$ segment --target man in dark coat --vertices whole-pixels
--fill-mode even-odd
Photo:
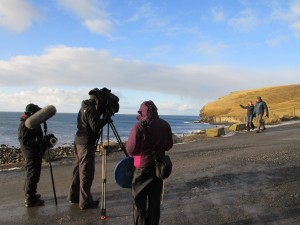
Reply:
[[[41,109],[38,105],[30,104],[26,106],[26,110],[22,115],[20,120],[21,120],[18,131],[18,137],[23,155],[25,159],[25,166],[26,172],[24,189],[25,191],[25,207],[31,207],[44,205],[44,201],[39,198],[42,197],[38,194],[36,194],[37,189],[37,185],[40,179],[42,159],[44,153],[46,149],[46,145],[43,139],[43,133],[42,129],[40,125],[34,129],[28,129],[25,125],[25,120]]]
[[[253,101],[249,101],[247,106],[243,106],[241,103],[240,107],[244,109],[247,109],[247,114],[246,114],[247,116],[246,119],[247,117],[246,121],[247,131],[250,131],[251,128],[253,130],[254,129],[253,118],[254,106],[252,102]]]
[[[95,160],[96,142],[100,134],[101,129],[107,122],[109,118],[105,117],[101,118],[104,112],[103,99],[100,99],[99,94],[98,96],[99,89],[94,89],[89,92],[90,96],[90,99],[83,101],[77,119],[77,130],[75,138],[75,147],[76,159],[74,165],[72,183],[69,192],[68,199],[70,203],[79,203],[79,208],[83,210],[85,209],[92,208],[98,206],[99,201],[93,200],[91,193],[91,188],[94,177],[95,167]]]
[[[171,128],[167,122],[159,118],[155,104],[151,101],[146,101],[141,104],[138,114],[139,114],[137,118],[139,122],[132,128],[127,144],[127,151],[129,155],[134,157],[134,165],[135,169],[132,184],[132,192],[134,203],[134,207],[133,211],[134,217],[134,225],[158,225],[160,217],[160,199],[161,197],[163,180],[156,177],[155,170],[155,163],[152,152],[155,151],[157,155],[164,155],[166,151],[172,148],[173,144]],[[149,127],[149,135],[154,148],[152,148],[141,122],[146,121]]]
[[[268,107],[265,101],[264,102],[260,96],[259,95],[256,99],[256,104],[254,110],[254,114],[256,115],[257,123],[257,133],[260,133],[261,129],[263,131],[266,129],[265,126],[263,118],[264,114],[265,113],[266,113],[266,117],[269,117],[269,112]]]

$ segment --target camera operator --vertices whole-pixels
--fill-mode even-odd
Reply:
[[[31,116],[37,112],[41,109],[38,105],[32,104],[28,104],[25,110],[20,119],[20,124],[18,130],[18,137],[23,155],[25,159],[25,165],[26,173],[24,189],[25,193],[25,207],[31,207],[40,206],[44,205],[44,201],[40,199],[41,195],[37,194],[36,195],[37,185],[40,179],[42,159],[45,151],[48,147],[52,147],[50,142],[50,138],[55,136],[52,134],[48,135],[44,138],[42,129],[40,125],[34,129],[30,129],[25,126],[25,121]]]
[[[105,106],[105,102],[103,98],[99,89],[95,88],[89,92],[90,99],[83,101],[77,119],[77,131],[75,137],[75,149],[76,159],[74,163],[73,175],[72,182],[69,192],[68,199],[70,203],[78,203],[81,210],[92,208],[98,206],[99,201],[93,199],[91,193],[91,188],[94,177],[95,167],[95,158],[96,142],[99,136],[101,128],[105,126],[109,119],[109,115],[104,115]]]

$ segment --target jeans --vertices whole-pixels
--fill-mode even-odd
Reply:
[[[252,121],[253,121],[253,115],[248,115],[247,118],[246,122],[247,130],[250,131],[250,129],[254,129],[254,125]]]

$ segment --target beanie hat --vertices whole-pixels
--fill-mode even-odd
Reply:
[[[32,104],[29,104],[26,106],[25,113],[32,114],[33,114],[41,109],[39,106],[31,103]]]

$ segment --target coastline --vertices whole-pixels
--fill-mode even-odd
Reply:
[[[1,143],[0,148],[0,172],[7,171],[15,170],[19,170],[23,168],[24,163],[24,159],[22,155],[21,149],[19,147],[11,146],[11,147]],[[57,164],[63,164],[67,161],[73,161],[74,157],[74,144],[62,143],[64,144],[59,145],[53,149],[50,149],[51,161]],[[178,136],[173,134],[174,145],[181,144],[186,144],[197,141],[202,141],[210,138],[206,137],[205,130],[196,130],[189,133],[181,135],[183,136]],[[239,131],[231,132],[226,129],[230,126],[227,124],[216,124],[216,127],[225,127],[226,133],[227,134],[220,136],[226,138],[231,137],[238,133],[244,133],[247,131]],[[266,125],[266,128],[272,128],[300,123],[299,119],[294,121],[289,121],[274,125]],[[110,153],[121,151],[117,143],[111,142]],[[48,166],[47,151],[44,156],[43,162],[43,166]],[[99,153],[99,150],[95,151]]]
[[[11,146],[11,147],[1,143],[0,150],[0,172],[5,171],[18,170],[23,168],[24,160],[20,147]],[[59,164],[69,160],[73,161],[74,157],[74,144],[65,143],[50,150],[51,162],[55,162]],[[204,132],[200,134],[196,132],[197,133],[184,134],[181,136],[177,136],[173,134],[174,145],[179,144],[186,144],[193,141],[202,140],[207,138]],[[109,153],[112,153],[121,151],[118,144],[114,142],[110,142]],[[43,158],[43,166],[46,166],[48,163],[48,156],[46,151]],[[97,149],[95,154],[99,154],[99,149]],[[126,144],[126,142],[123,143]]]

